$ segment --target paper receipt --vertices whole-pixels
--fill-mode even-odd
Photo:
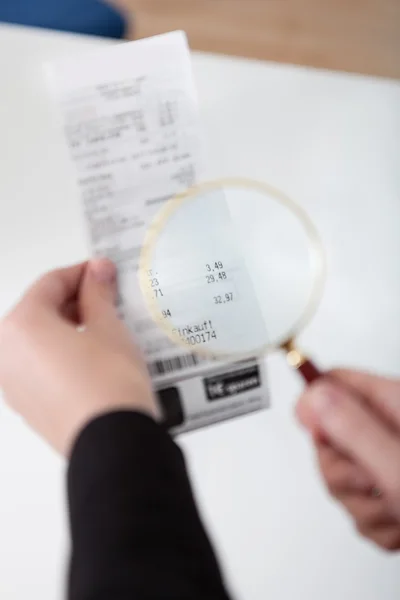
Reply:
[[[193,78],[190,55],[186,37],[182,32],[174,32],[145,40],[115,45],[90,54],[60,61],[48,68],[51,90],[61,108],[65,135],[76,170],[91,247],[92,255],[111,258],[118,266],[121,314],[145,355],[152,375],[156,382],[168,381],[178,373],[198,374],[210,368],[197,355],[175,345],[151,319],[140,289],[137,275],[140,253],[147,228],[162,205],[173,196],[198,182],[202,171],[203,138],[199,118],[197,95]],[[261,374],[257,400],[253,395],[252,411],[266,403],[261,396]],[[235,412],[249,412],[242,400]],[[198,426],[210,421],[209,417],[199,415]],[[206,394],[203,379],[199,379],[204,398]],[[220,421],[223,415],[211,418]]]

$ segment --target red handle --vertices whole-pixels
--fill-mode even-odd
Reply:
[[[305,381],[306,383],[310,384],[321,377],[322,377],[323,373],[316,367],[314,363],[307,359],[304,363],[300,365],[297,369]]]

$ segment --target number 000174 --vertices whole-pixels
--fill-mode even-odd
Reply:
[[[214,329],[211,331],[207,331],[203,333],[193,335],[186,337],[185,341],[188,345],[192,345],[192,346],[205,343],[211,341],[211,339],[217,339],[217,335]]]

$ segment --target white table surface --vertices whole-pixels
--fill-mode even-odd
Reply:
[[[349,365],[400,375],[400,84],[395,82],[286,66],[195,54],[193,59],[208,142],[211,175],[242,175],[263,179],[293,196],[309,211],[324,238],[329,260],[329,279],[320,311],[300,341],[322,366]],[[354,534],[350,522],[326,495],[318,478],[308,440],[296,425],[291,412],[301,385],[278,356],[268,359],[273,410],[190,434],[180,439],[189,459],[194,483],[208,524],[221,555],[234,596],[248,600],[293,600],[301,597],[310,600],[395,600],[400,594],[400,561],[374,549]],[[76,54],[106,42],[28,29],[0,27],[0,314],[14,302],[27,283],[45,269],[85,257],[86,251],[77,190],[62,137],[53,125],[52,107],[43,76],[42,63],[61,55]],[[65,513],[63,463],[0,403],[0,599],[62,599],[68,543]]]

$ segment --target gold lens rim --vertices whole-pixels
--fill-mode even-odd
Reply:
[[[187,348],[187,344],[173,331],[173,327],[166,322],[151,289],[148,284],[148,273],[151,269],[153,252],[159,235],[164,229],[169,219],[181,206],[185,202],[201,193],[227,187],[233,187],[257,190],[272,197],[296,216],[301,223],[307,235],[309,243],[311,266],[313,272],[311,288],[308,301],[302,313],[290,329],[281,339],[265,345],[247,354],[213,352],[199,348],[190,348],[193,352],[205,358],[220,359],[228,359],[234,356],[236,360],[241,360],[251,357],[259,356],[286,346],[292,340],[296,338],[313,317],[319,305],[323,292],[326,276],[326,260],[325,251],[318,232],[313,222],[306,211],[297,203],[280,191],[267,183],[245,178],[232,177],[209,181],[195,186],[173,197],[159,210],[146,232],[139,259],[139,269],[138,274],[140,288],[151,317],[173,342],[180,346]]]

